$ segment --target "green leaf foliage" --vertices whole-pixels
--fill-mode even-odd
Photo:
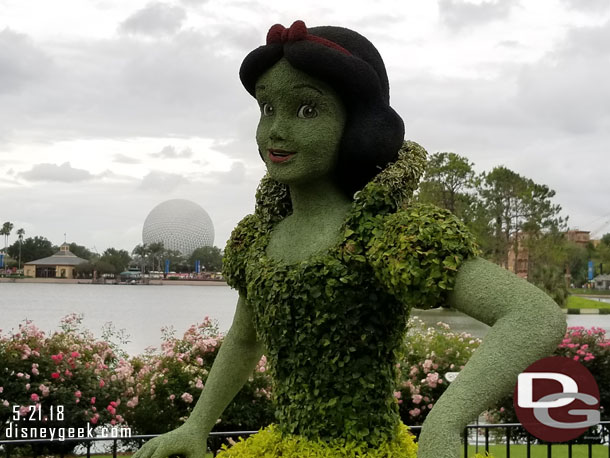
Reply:
[[[398,376],[397,367],[410,307],[442,305],[443,294],[451,289],[460,262],[477,251],[470,236],[459,221],[446,212],[430,206],[408,206],[425,165],[425,151],[415,143],[406,142],[398,160],[381,172],[360,191],[355,194],[352,208],[343,226],[341,241],[327,252],[314,255],[302,262],[287,264],[270,258],[266,252],[273,226],[292,211],[288,188],[265,176],[258,190],[256,211],[242,220],[234,231],[225,251],[224,274],[229,284],[239,290],[253,308],[256,331],[264,345],[274,383],[273,392],[280,432],[285,435],[299,435],[310,441],[322,440],[330,443],[338,438],[358,444],[380,448],[396,440],[395,433],[400,421],[397,401],[394,396]]]

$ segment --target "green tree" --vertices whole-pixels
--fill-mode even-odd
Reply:
[[[138,244],[132,251],[132,255],[134,255],[136,259],[135,260],[140,266],[142,274],[145,273],[149,255],[150,253],[148,247],[148,245],[143,243],[142,245]]]
[[[17,259],[19,255],[19,251],[21,248],[21,261],[24,263],[51,256],[58,251],[57,247],[44,237],[40,236],[36,236],[33,238],[30,237],[22,241],[17,241],[6,249],[9,255],[14,258]]]
[[[440,152],[432,155],[427,162],[425,174],[419,188],[418,199],[422,202],[434,204],[447,209],[461,218],[465,219],[473,203],[474,196],[467,192],[475,187],[476,176],[473,168],[474,164],[464,157],[452,152]]]
[[[190,265],[188,260],[180,251],[167,249],[168,250],[164,250],[163,257],[164,260],[169,260],[170,264],[170,270],[177,272],[188,272],[194,270]]]
[[[104,261],[100,259],[101,260],[97,260],[94,264],[95,271],[97,272],[98,277],[103,274],[114,274],[119,273],[114,265],[108,262]]]
[[[571,282],[577,287],[581,287],[587,278],[588,260],[591,259],[591,254],[594,250],[592,246],[586,247],[576,243],[567,241],[565,246],[567,258],[567,269],[571,277]]]
[[[107,248],[103,253],[100,259],[100,261],[113,265],[117,274],[126,270],[132,260],[130,254],[125,250],[118,250],[114,248]]]
[[[197,260],[201,261],[201,269],[209,272],[217,272],[222,270],[222,252],[219,247],[209,246],[205,246],[196,249],[191,255],[188,260],[189,264],[194,267],[195,261]]]
[[[91,260],[94,256],[94,255],[90,250],[83,246],[79,245],[75,243],[71,243],[69,246],[69,250],[75,255],[79,257],[87,260]]]
[[[150,256],[152,264],[152,270],[162,270],[161,267],[162,258],[165,251],[163,242],[155,242],[149,244],[148,247],[149,256]]]
[[[478,188],[482,204],[492,235],[491,244],[492,261],[508,268],[508,252],[511,247],[515,255],[515,270],[516,272],[520,237],[522,233],[535,234],[555,228],[563,228],[565,221],[558,216],[561,207],[552,203],[551,199],[555,196],[555,192],[545,185],[541,185],[512,171],[505,167],[501,166],[494,168],[490,173],[484,173]]]
[[[603,239],[599,244],[594,250],[592,254],[592,260],[594,261],[595,269],[595,274],[598,275],[610,272],[610,244],[606,243]]]
[[[569,257],[575,244],[567,240],[564,233],[556,228],[544,233],[532,234],[525,240],[524,246],[528,249],[528,280],[544,291],[550,296],[561,306],[565,306],[568,294],[566,272],[569,268]]]
[[[20,271],[21,267],[21,262],[22,246],[23,240],[25,233],[25,229],[21,228],[17,230],[19,246],[18,264],[18,268]]]
[[[14,227],[13,223],[7,221],[7,222],[3,223],[2,227],[0,230],[0,235],[4,235],[4,246],[5,246],[4,250],[5,254],[7,251],[8,241],[8,236],[9,238],[11,232]]]

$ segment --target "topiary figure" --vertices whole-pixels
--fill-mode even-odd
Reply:
[[[260,155],[268,170],[258,189],[255,213],[244,218],[234,230],[225,251],[224,275],[240,295],[234,321],[215,362],[205,388],[190,418],[183,426],[147,443],[135,458],[160,458],[179,453],[189,458],[203,457],[208,433],[227,404],[245,383],[264,350],[274,381],[277,425],[222,453],[226,457],[374,456],[413,457],[416,449],[400,420],[394,394],[400,348],[411,307],[428,308],[447,304],[493,327],[482,344],[428,415],[419,439],[419,458],[459,457],[460,435],[465,425],[513,388],[518,374],[534,361],[551,353],[563,336],[566,319],[548,295],[500,267],[478,258],[476,244],[463,224],[451,214],[436,207],[413,204],[411,199],[424,167],[426,152],[414,142],[403,142],[404,124],[389,104],[389,85],[383,61],[374,46],[357,32],[338,27],[308,28],[299,20],[288,29],[276,24],[268,33],[267,44],[252,51],[243,62],[239,75],[247,91],[257,99],[261,112],[256,138]]]

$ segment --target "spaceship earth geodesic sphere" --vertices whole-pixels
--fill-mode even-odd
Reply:
[[[189,256],[195,249],[205,246],[213,246],[214,238],[214,227],[211,219],[205,210],[194,202],[184,199],[173,199],[161,203],[154,207],[145,219],[142,234],[143,243],[148,244],[162,242],[166,249],[179,251],[184,255]]]

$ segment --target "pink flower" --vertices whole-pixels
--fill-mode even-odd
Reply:
[[[80,355],[77,351],[73,351],[71,354],[72,357],[74,358],[78,358]]]
[[[419,414],[420,416],[421,410],[418,408],[416,408],[409,411],[410,416],[415,417],[417,417]]]
[[[31,400],[35,402],[39,401],[39,397],[36,393],[32,393],[30,397]]]
[[[573,360],[578,361],[579,361],[579,356],[577,355],[573,357]]]
[[[175,399],[175,395],[173,394],[172,393],[169,397],[169,399],[173,401]]]
[[[394,396],[396,399],[400,399],[402,395],[403,394],[399,391],[394,391]]]
[[[31,386],[29,383],[25,385],[26,390],[29,390]]]
[[[2,386],[0,386],[0,393],[3,393],[3,389],[4,390]]]
[[[25,375],[21,372],[20,372],[15,375],[19,378],[21,378]]]
[[[60,376],[61,375],[57,372],[55,372],[51,374],[51,377],[54,379],[58,379]]]
[[[417,394],[416,394],[412,396],[412,402],[415,404],[420,404],[423,398],[421,395]]]
[[[90,420],[92,424],[97,424],[99,418],[99,414],[97,412]]]
[[[76,398],[80,398],[82,395],[81,391],[77,390],[74,394]]]
[[[195,387],[199,389],[203,389],[204,387],[204,385],[201,379],[198,378],[196,383]]]
[[[105,385],[105,383],[103,379],[100,379],[99,386],[101,388],[103,388]]]
[[[2,406],[8,407],[10,403],[9,402],[8,400],[4,400],[2,404],[4,405]]]
[[[43,384],[42,383],[39,387],[39,391],[40,390],[42,395],[46,397],[47,396],[49,395],[50,389]]]
[[[439,377],[438,373],[433,372],[435,373],[428,373],[427,377],[426,378],[423,382],[423,383],[427,383],[431,388],[436,388],[438,383]]]
[[[193,400],[193,396],[189,393],[186,392],[182,394],[181,397],[182,400],[187,403],[191,403]]]
[[[112,406],[110,405],[105,409],[113,415],[117,414],[116,413],[116,409]]]
[[[90,402],[91,404],[95,404],[96,400],[96,397],[91,397]]]

